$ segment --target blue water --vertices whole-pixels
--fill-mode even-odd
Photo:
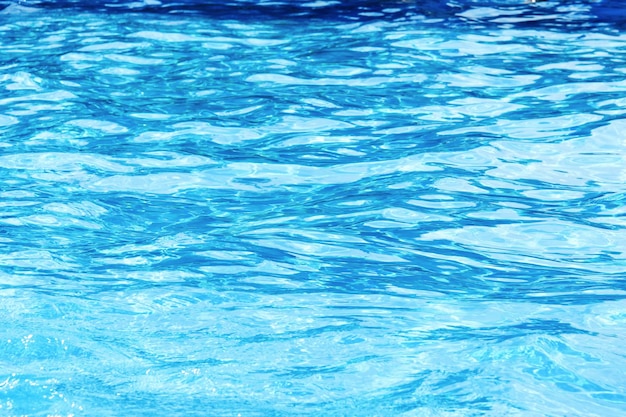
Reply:
[[[312,1],[146,2],[0,2],[0,416],[626,416],[626,4],[578,0],[530,4],[513,0],[437,2]]]

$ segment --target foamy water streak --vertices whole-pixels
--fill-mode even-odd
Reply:
[[[241,7],[145,2],[87,6],[76,3],[12,5],[0,11],[0,414],[19,415],[147,415],[429,415],[618,416],[626,412],[626,366],[620,342],[626,335],[626,209],[625,35],[619,25],[593,21],[594,4],[471,4],[438,8],[401,4],[350,6],[328,2],[253,4]]]

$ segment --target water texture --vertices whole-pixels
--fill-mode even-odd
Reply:
[[[0,14],[0,416],[622,416],[626,414],[626,154],[626,34],[619,5],[578,1],[531,4],[516,2],[313,2],[163,3],[151,1],[129,3],[2,3]]]

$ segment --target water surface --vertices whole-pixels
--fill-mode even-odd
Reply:
[[[626,411],[626,360],[622,343],[626,335],[626,34],[621,17],[602,2],[522,4],[514,1],[441,3],[345,2],[169,2],[101,3],[57,2],[1,3],[0,22],[0,415],[18,416],[214,415],[219,416],[622,416]]]

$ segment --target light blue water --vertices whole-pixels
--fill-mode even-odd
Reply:
[[[0,15],[0,416],[624,416],[626,412],[626,30],[619,14],[602,9],[603,3],[576,1],[532,5],[515,2],[397,3],[345,2],[341,3],[240,3],[246,6],[180,3],[11,4]]]

